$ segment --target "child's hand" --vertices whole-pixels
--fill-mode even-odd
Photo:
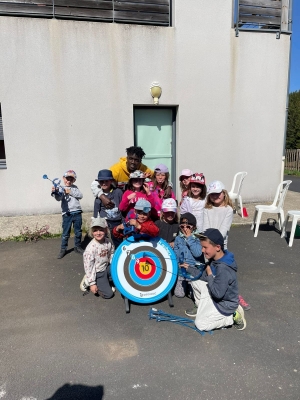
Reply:
[[[150,188],[148,183],[144,183],[143,186],[146,193],[148,196],[150,193]]]
[[[52,193],[55,193],[55,191],[58,191],[58,188],[55,188],[53,185],[52,187]]]
[[[111,209],[115,207],[115,203],[109,199],[106,195],[103,194],[99,197],[101,201],[102,202],[104,207],[108,209]]]
[[[181,227],[181,229],[183,233],[186,237],[190,237],[192,234],[193,230],[193,226],[189,225],[183,225],[185,226]]]
[[[127,199],[130,200],[135,198],[137,196],[135,195],[137,194],[133,193],[129,195],[128,195]]]
[[[90,287],[90,291],[94,294],[96,294],[98,292],[98,288],[97,285],[91,285]]]
[[[178,265],[183,268],[188,269],[189,265],[190,264],[184,263]]]
[[[121,224],[117,226],[116,229],[117,231],[122,230],[124,230],[124,226],[125,225]]]
[[[138,229],[142,228],[141,227],[141,226],[136,219],[130,219],[129,222],[130,225],[136,227]]]
[[[173,250],[174,248],[174,242],[170,242],[169,245]]]

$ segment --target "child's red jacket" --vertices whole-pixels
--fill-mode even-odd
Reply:
[[[152,220],[148,220],[141,224],[141,229],[136,231],[138,232],[136,233],[147,234],[152,237],[155,237],[159,235],[159,229]],[[114,227],[112,232],[115,237],[121,239],[125,237],[125,235],[121,232],[116,230],[116,227]]]

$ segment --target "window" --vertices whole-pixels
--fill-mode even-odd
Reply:
[[[5,151],[4,138],[3,129],[2,120],[1,103],[0,106],[0,169],[6,169],[6,160]]]
[[[144,24],[164,26],[171,26],[171,0],[95,0],[83,1],[49,0],[15,0],[11,1],[0,1],[0,15],[5,15],[23,17],[34,17],[81,20],[86,20],[104,22],[112,22],[138,24]]]
[[[239,31],[251,30],[256,31],[275,32],[279,39],[281,31],[290,33],[291,29],[291,0],[235,0],[235,22],[236,36],[238,36]]]

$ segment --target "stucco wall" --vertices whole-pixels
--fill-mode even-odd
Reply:
[[[283,145],[290,37],[284,34],[276,41],[275,34],[243,32],[236,39],[232,24],[232,0],[189,0],[189,9],[186,0],[176,0],[175,15],[175,26],[170,28],[129,25],[23,18],[0,17],[0,39],[1,47],[0,70],[0,94],[7,161],[7,170],[0,170],[0,215],[18,215],[59,212],[59,205],[49,195],[51,185],[41,178],[44,173],[51,177],[60,177],[65,170],[71,168],[78,173],[77,184],[84,194],[82,205],[85,210],[91,210],[93,202],[90,186],[99,169],[108,167],[125,154],[125,148],[133,144],[133,105],[152,105],[149,89],[151,82],[159,81],[163,89],[160,105],[178,105],[177,126],[177,171],[187,167],[205,174],[208,181],[219,178],[229,187],[235,172],[244,170],[248,171],[243,190],[243,197],[249,200],[268,199],[274,196],[275,189],[280,180],[281,161]]]

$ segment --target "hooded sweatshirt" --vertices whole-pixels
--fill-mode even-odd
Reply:
[[[238,296],[237,267],[233,254],[225,249],[223,257],[217,260],[212,260],[210,265],[212,270],[212,275],[207,274],[206,269],[203,273],[200,279],[207,282],[209,292],[214,303],[219,312],[224,315],[230,315],[235,312],[239,304]]]
[[[124,189],[126,183],[127,184],[128,182],[130,173],[127,168],[127,157],[121,157],[118,163],[115,164],[109,168],[112,172],[113,176],[116,181],[119,188]],[[150,173],[148,174],[153,175],[153,171],[151,170],[145,165],[141,163],[138,169],[145,173]]]

